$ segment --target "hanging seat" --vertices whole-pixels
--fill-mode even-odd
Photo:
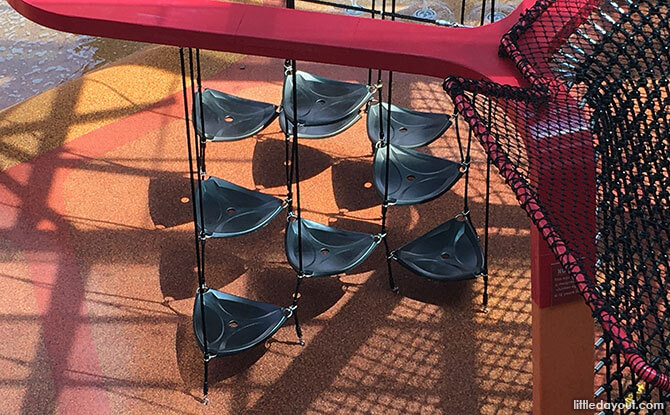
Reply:
[[[354,111],[350,116],[329,124],[317,125],[299,125],[298,129],[300,138],[314,139],[315,138],[324,138],[339,134],[347,129],[357,122],[361,117],[360,113]],[[279,120],[281,129],[288,134],[292,134],[293,130],[293,125],[291,121],[287,123],[286,114],[282,111],[279,116]]]
[[[362,263],[372,252],[381,240],[377,235],[342,230],[326,226],[306,219],[302,219],[302,229],[303,273],[308,276],[313,277],[334,275],[343,273]],[[292,267],[299,272],[298,231],[298,220],[288,221],[285,238],[285,246],[287,258]]]
[[[212,89],[206,89],[202,94],[204,113],[205,136],[207,140],[216,141],[232,141],[247,138],[257,133],[269,125],[277,115],[277,107],[272,104],[240,98]],[[197,129],[197,134],[202,137],[200,111],[200,96],[197,92],[194,101],[193,119]]]
[[[420,237],[396,250],[393,258],[406,268],[421,276],[440,281],[454,281],[472,279],[484,273],[484,256],[474,229],[468,220],[464,218],[453,218]]]
[[[243,235],[254,231],[266,225],[283,210],[284,206],[281,200],[273,196],[247,189],[216,177],[211,177],[202,182],[203,194],[203,206],[205,234],[210,237],[221,238]],[[200,226],[200,212],[197,208],[197,225]],[[196,197],[196,207],[199,199],[199,188]]]
[[[398,147],[409,148],[414,148],[424,146],[429,144],[444,134],[445,131],[451,126],[452,122],[451,117],[445,114],[415,111],[397,106],[391,104],[391,117],[390,140],[391,144]],[[380,133],[380,104],[376,104],[369,107],[367,118],[367,130],[370,140],[375,144],[379,141]],[[388,104],[383,103],[381,114],[384,134],[387,132]]]
[[[451,188],[462,176],[463,172],[459,163],[425,154],[420,152],[390,145],[389,188],[388,199],[390,203],[401,205],[407,205],[425,202],[436,198]],[[386,147],[381,147],[376,149],[374,160],[374,184],[379,194],[383,197],[384,193],[385,179]]]
[[[323,126],[337,123],[345,119],[351,120],[354,114],[358,113],[361,107],[367,103],[373,96],[368,85],[338,81],[314,75],[301,71],[296,72],[297,86],[298,115],[297,120],[301,126]],[[292,90],[293,86],[293,80],[291,75],[286,75],[283,87],[282,110],[286,121],[292,123],[294,119]],[[327,135],[333,135],[332,131],[336,130],[342,126],[338,127],[332,126],[326,128]],[[315,134],[312,138],[316,138]]]
[[[270,304],[251,300],[212,289],[208,289],[204,294],[198,293],[194,302],[193,317],[193,326],[197,342],[202,351],[205,351],[202,328],[201,295],[204,299],[207,342],[207,353],[213,356],[222,356],[234,354],[251,348],[261,343],[273,335],[285,322],[290,312],[285,308]]]

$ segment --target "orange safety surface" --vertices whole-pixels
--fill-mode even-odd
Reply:
[[[199,404],[203,358],[194,340],[190,319],[196,285],[184,125],[177,48],[157,47],[145,51],[0,113],[2,168],[0,175],[0,372],[1,413],[132,414],[517,414],[530,412],[532,391],[530,274],[528,220],[500,178],[494,174],[491,202],[490,314],[481,313],[482,281],[440,284],[418,277],[394,263],[400,296],[389,291],[382,247],[348,275],[304,281],[300,309],[306,346],[297,345],[292,319],[266,344],[235,356],[214,359],[210,364],[210,406]],[[300,140],[303,217],[348,230],[378,232],[381,217],[380,198],[372,186],[371,146],[362,120],[341,135],[321,140]],[[283,220],[280,216],[260,231],[234,239],[210,240],[207,245],[207,286],[258,300],[288,306],[296,277],[284,258]],[[241,185],[277,195],[285,194],[283,135],[276,121],[256,137],[236,142],[207,145],[208,173]],[[204,57],[206,86],[251,99],[280,103],[283,68],[282,60],[207,53]],[[410,241],[460,212],[464,190],[463,180],[441,198],[422,205],[389,208],[389,241],[392,248]],[[420,110],[453,111],[439,80],[398,74],[394,78],[393,103]],[[485,158],[478,144],[473,141],[470,206],[479,235],[483,230]],[[299,63],[297,68],[333,78],[366,82],[367,70]],[[458,160],[458,150],[453,127],[425,151]]]

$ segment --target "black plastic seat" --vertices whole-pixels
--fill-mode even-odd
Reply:
[[[390,145],[389,188],[388,198],[389,202],[400,205],[406,205],[426,202],[439,196],[448,190],[460,179],[463,174],[459,163],[425,154],[420,152]],[[374,184],[379,194],[383,197],[385,180],[386,146],[376,149],[374,160]]]
[[[232,141],[246,138],[257,133],[269,125],[277,115],[277,107],[272,104],[240,98],[213,89],[205,89],[202,98],[204,108],[205,138],[212,141]],[[201,126],[199,93],[195,93],[193,119],[198,129],[197,133],[202,136]]]
[[[283,324],[290,313],[286,308],[266,303],[258,302],[212,289],[208,289],[204,294],[198,293],[194,302],[193,317],[193,326],[197,342],[202,351],[205,351],[202,329],[202,319],[200,297],[203,296],[205,309],[205,318],[207,341],[207,353],[213,356],[222,356],[234,354],[251,348],[261,343],[273,335]]]
[[[396,250],[394,257],[400,264],[418,275],[435,280],[444,281],[454,281],[472,279],[484,273],[484,256],[474,229],[468,220],[455,218],[448,221],[415,240]]]
[[[372,93],[367,85],[362,84],[338,81],[313,75],[302,71],[296,71],[296,77],[297,81],[298,123],[307,126],[332,124],[343,119],[348,118],[359,112],[360,108],[372,98]],[[292,91],[293,86],[292,75],[285,76],[283,90],[282,107],[287,120],[294,121]]]
[[[237,236],[252,232],[266,225],[284,209],[283,202],[276,197],[245,188],[215,177],[211,177],[201,183],[204,195],[203,206],[205,232],[207,236],[220,238]],[[197,225],[200,226],[200,212],[197,208]],[[199,190],[196,195],[196,207],[199,199]]]
[[[429,144],[444,134],[444,133],[452,124],[451,117],[445,114],[415,111],[393,105],[391,105],[391,117],[390,140],[391,144],[399,147],[408,148],[414,148],[424,146]],[[379,130],[380,126],[380,103],[369,107],[367,118],[367,130],[370,140],[374,143],[378,143],[380,134]],[[388,104],[384,103],[382,109],[381,113],[384,135],[387,131]]]
[[[362,263],[373,251],[380,241],[378,236],[364,233],[342,230],[326,226],[306,219],[302,219],[302,229],[303,273],[308,276],[313,277],[334,275],[343,273]],[[298,221],[288,221],[285,238],[285,246],[287,258],[292,267],[299,273],[298,233]]]
[[[330,124],[314,125],[299,125],[298,129],[300,138],[323,138],[332,136],[340,133],[347,129],[359,120],[361,117],[360,113],[354,112],[349,116]],[[279,116],[280,127],[286,134],[292,134],[293,128],[292,122],[287,122],[285,114],[282,110]]]

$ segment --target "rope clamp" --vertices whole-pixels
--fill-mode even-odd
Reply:
[[[462,217],[465,218],[470,214],[470,210],[468,209],[467,211],[463,211],[457,214],[454,218],[454,219],[458,219]]]
[[[386,232],[382,232],[375,235],[374,235],[373,239],[376,244],[379,244],[387,235],[387,233]]]
[[[395,250],[391,251],[390,251],[387,257],[387,259],[392,260],[398,260],[398,258]]]
[[[197,294],[202,294],[208,291],[209,289],[204,283],[202,286],[198,287],[198,289],[196,291]]]
[[[297,219],[297,217],[292,211],[287,214],[287,222],[291,222],[292,219]]]
[[[374,145],[375,149],[379,149],[385,147],[385,141],[383,137],[383,135]]]
[[[206,352],[205,352],[203,356],[204,363],[205,362],[209,362],[214,356]]]
[[[380,82],[379,83],[371,85],[369,85],[369,89],[368,87],[369,93],[373,94],[377,92],[378,90],[382,89],[383,84],[384,83]]]
[[[284,315],[286,319],[290,319],[293,315],[295,309],[297,309],[297,305],[292,305],[284,309]]]
[[[469,167],[471,163],[470,161],[462,161],[460,164],[459,171],[462,173],[466,173],[469,169]]]
[[[283,200],[282,205],[282,209],[287,207],[292,203],[292,199],[291,197],[287,197]],[[288,214],[292,214],[292,212]]]

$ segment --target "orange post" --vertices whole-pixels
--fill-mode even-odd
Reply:
[[[578,294],[569,293],[557,301],[556,285],[562,286],[561,278],[565,275],[556,264],[556,258],[533,225],[531,232],[531,274],[533,294],[543,293],[544,304],[541,303],[540,296],[532,295],[532,344],[533,366],[533,415],[560,415],[579,414],[573,408],[573,400],[592,399],[594,376],[593,372],[594,358],[594,321],[589,308]],[[552,284],[554,284],[554,305],[551,304]]]

